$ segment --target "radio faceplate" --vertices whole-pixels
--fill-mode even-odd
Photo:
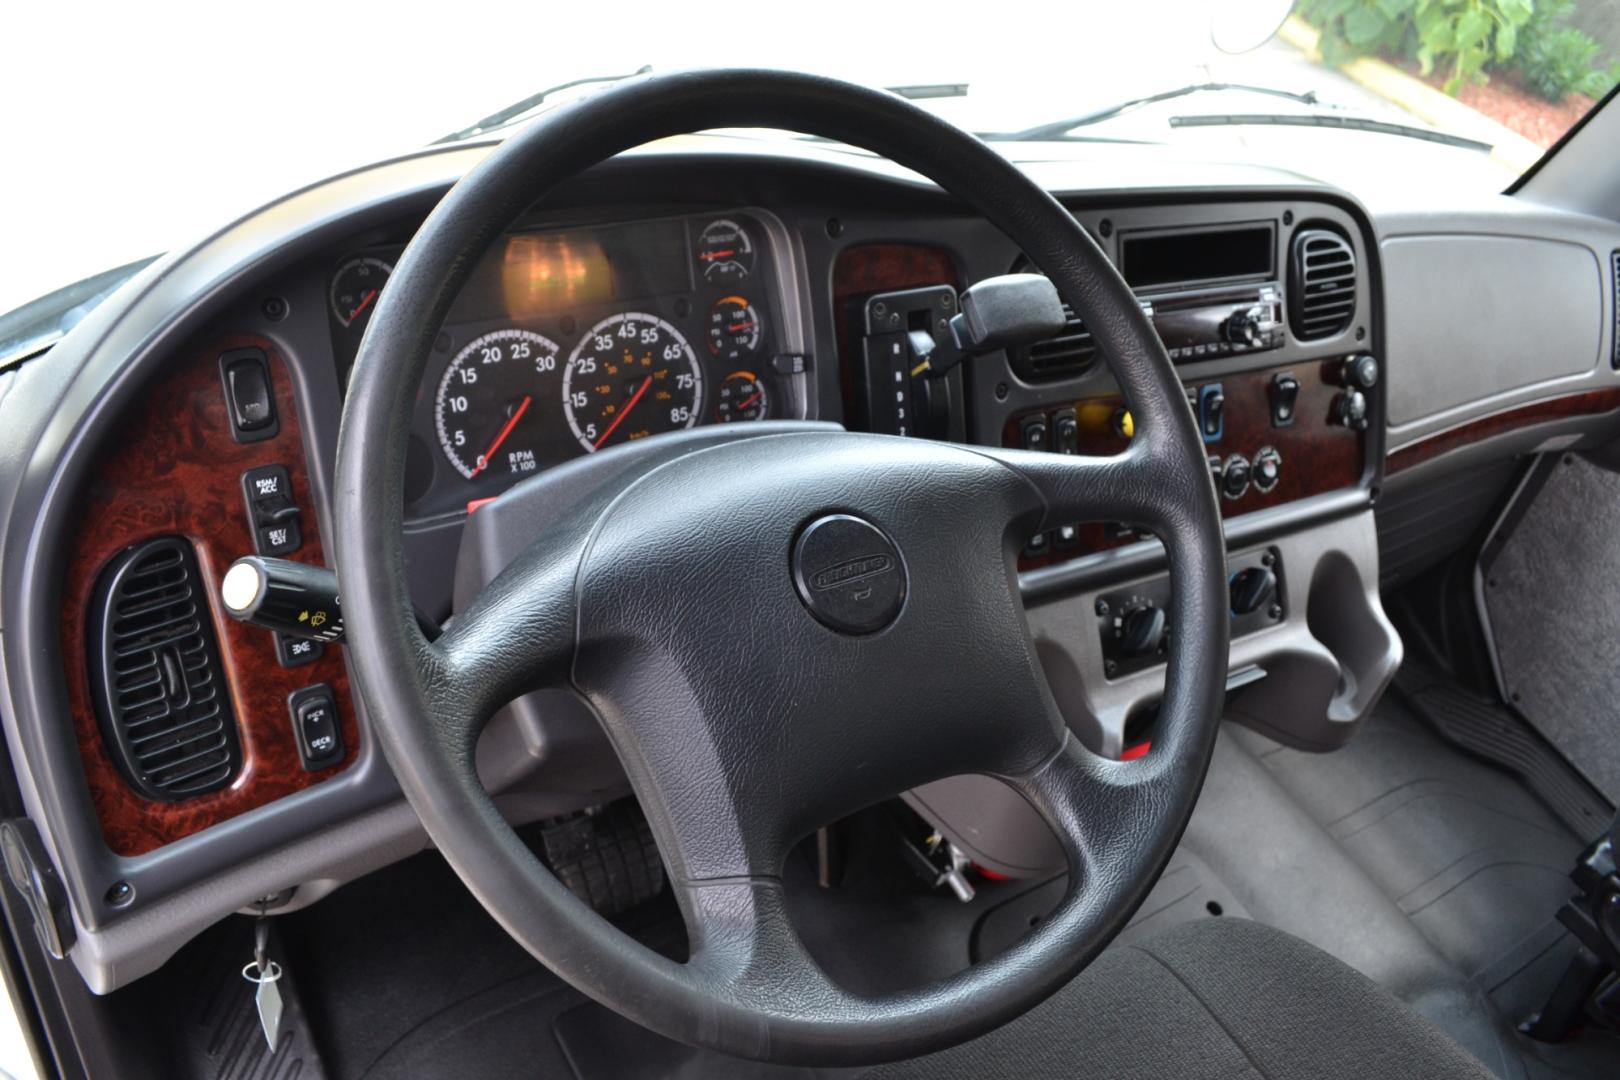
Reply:
[[[1152,321],[1173,362],[1188,362],[1220,356],[1261,352],[1281,347],[1287,338],[1283,320],[1283,290],[1275,281],[1252,285],[1188,291],[1141,298],[1141,305]]]

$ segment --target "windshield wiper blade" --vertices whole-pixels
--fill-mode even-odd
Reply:
[[[1317,127],[1372,132],[1433,142],[1454,147],[1490,153],[1495,149],[1494,144],[1430,129],[1355,116],[1312,114],[1215,114],[1170,117],[1170,127],[1277,126]]]
[[[644,65],[632,73],[584,77],[552,86],[511,104],[463,129],[434,140],[428,145],[438,145],[462,141],[505,126],[517,118],[533,110],[554,94],[579,86],[600,83],[613,83],[652,71],[651,65]]]
[[[963,97],[968,94],[969,87],[968,83],[944,83],[938,84],[899,85],[884,87],[888,91],[908,100],[921,100]]]
[[[1220,82],[1203,82],[1134,98],[1087,113],[997,137],[1011,141],[1042,141],[1059,139],[1075,128],[1096,124],[1153,104],[1199,93],[1210,92],[1240,91],[1273,96],[1313,105],[1322,104],[1314,91],[1299,92],[1248,84]]]

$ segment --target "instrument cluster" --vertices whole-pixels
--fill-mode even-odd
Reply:
[[[739,211],[563,229],[516,230],[506,235],[474,271],[440,333],[419,397],[407,470],[407,500],[414,517],[434,515],[492,496],[521,478],[581,454],[694,426],[797,416],[802,365],[789,347],[769,235],[759,216]],[[330,321],[340,362],[351,361],[399,252],[396,248],[358,252],[335,267],[329,285]]]

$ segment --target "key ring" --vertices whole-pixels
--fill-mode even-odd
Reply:
[[[255,960],[247,963],[242,970],[242,977],[247,981],[254,984],[266,984],[273,983],[279,980],[282,974],[281,966],[273,960],[268,962],[268,972],[262,975],[258,974],[249,974],[250,970],[256,970],[259,962]]]

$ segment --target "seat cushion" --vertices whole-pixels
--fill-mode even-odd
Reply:
[[[1148,941],[1111,949],[1059,993],[1023,1017],[983,1037],[935,1055],[881,1067],[862,1074],[870,1080],[1013,1077],[1018,1080],[1252,1078],[1259,1080],[1384,1080],[1450,1077],[1491,1080],[1491,1074],[1437,1029],[1360,974],[1313,946],[1258,923],[1232,918],[1211,918],[1183,925]]]

